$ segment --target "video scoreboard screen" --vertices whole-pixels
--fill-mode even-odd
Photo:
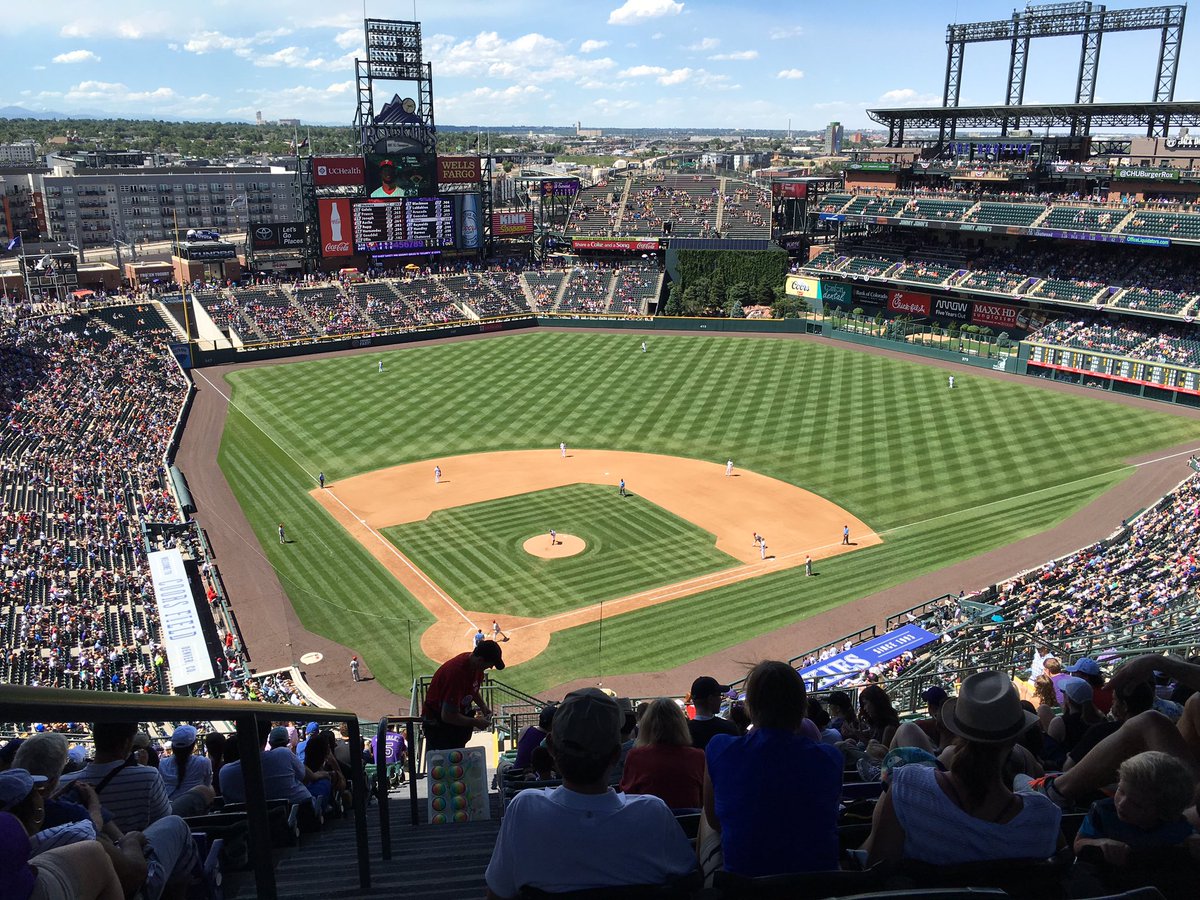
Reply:
[[[409,198],[398,200],[367,201],[354,204],[354,232],[356,252],[371,253],[407,250],[423,250],[454,246],[453,200],[449,198]]]

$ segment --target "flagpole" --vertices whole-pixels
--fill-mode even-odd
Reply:
[[[190,317],[189,312],[189,302],[187,292],[187,279],[190,279],[190,263],[187,267],[187,278],[181,286],[182,305],[184,314],[185,334],[188,356],[188,370],[194,368]],[[172,210],[174,223],[175,241],[175,258],[179,259],[180,248],[179,231],[177,211]]]
[[[19,245],[20,253],[22,278],[26,291],[28,304],[30,308],[29,312],[32,316],[33,310],[33,304],[31,288],[29,280],[28,267],[25,255],[24,243],[22,239]]]

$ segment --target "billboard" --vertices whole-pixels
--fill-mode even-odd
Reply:
[[[375,200],[353,203],[353,239],[357,252],[375,253],[409,250],[422,250],[454,246],[454,197],[400,199],[393,202]]]
[[[353,220],[352,205],[348,197],[336,199],[318,199],[319,232],[321,245],[321,255],[325,257],[337,257],[354,255],[352,225]]]
[[[304,246],[306,230],[303,222],[271,223],[250,224],[249,229],[251,248],[256,251],[263,250],[288,249],[300,248]]]
[[[539,185],[539,193],[544,197],[558,196],[563,197],[573,197],[579,193],[579,178],[558,178],[556,179],[543,179]]]
[[[1020,311],[1017,307],[987,301],[975,300],[973,306],[973,310],[971,320],[974,324],[997,327],[1003,329],[1012,329],[1018,327],[1018,315]]]
[[[54,287],[59,285],[74,288],[78,283],[78,260],[72,253],[52,253],[37,257],[32,255],[19,257],[22,276],[30,287],[37,288]]]
[[[212,661],[209,657],[198,613],[181,553],[177,548],[149,553],[148,559],[154,594],[160,620],[160,638],[165,648],[173,683],[176,687],[209,680],[214,677]]]
[[[803,182],[791,182],[775,181],[771,183],[771,191],[773,196],[777,198],[787,198],[802,199],[806,197],[807,193],[807,183]]]
[[[437,181],[439,185],[478,185],[481,179],[481,158],[476,156],[438,156],[437,161]]]
[[[384,154],[369,154],[366,158],[365,191],[370,199],[397,199],[407,197],[427,196],[436,190],[436,170],[435,155],[416,152],[397,152]]]
[[[863,303],[877,305],[884,305],[888,303],[889,299],[889,293],[885,288],[865,287],[855,285],[853,289],[853,299],[855,303]]]
[[[852,305],[853,299],[851,286],[843,283],[834,283],[821,279],[819,296],[824,303],[848,307]]]
[[[817,300],[821,300],[821,282],[814,278],[796,275],[789,275],[786,279],[786,295]]]
[[[800,670],[799,674],[806,681],[830,679],[838,680],[864,671],[892,660],[938,639],[937,635],[914,625],[906,625],[887,633],[867,640],[843,652]]]
[[[534,214],[529,211],[511,211],[507,212],[495,212],[492,216],[492,237],[507,237],[531,235],[534,230]]]
[[[363,157],[314,157],[312,162],[313,168],[313,183],[318,186],[360,186],[364,184],[365,176],[365,165]]]
[[[971,301],[939,297],[933,299],[932,309],[933,317],[967,322],[971,314]]]
[[[584,239],[572,238],[572,249],[579,250],[619,250],[656,251],[660,248],[657,240],[612,240]]]
[[[928,316],[930,312],[930,304],[931,298],[928,294],[891,290],[888,294],[887,307],[889,311],[918,316]]]

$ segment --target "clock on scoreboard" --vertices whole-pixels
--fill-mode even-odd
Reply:
[[[408,198],[393,200],[368,200],[354,204],[354,231],[356,252],[371,253],[410,249],[421,250],[454,246],[453,199],[435,197],[431,198]]]

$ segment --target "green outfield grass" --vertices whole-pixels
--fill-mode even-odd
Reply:
[[[425,520],[384,529],[382,533],[466,609],[526,617],[541,617],[734,566],[738,561],[716,549],[714,535],[635,495],[620,499],[615,488],[581,484],[435,512]],[[588,547],[577,556],[550,560],[529,555],[521,547],[528,537],[547,537],[550,526],[583,539]]]
[[[430,618],[307,494],[319,469],[333,479],[400,463],[471,452],[568,446],[654,452],[736,464],[818,492],[884,533],[887,544],[831,561],[807,585],[800,569],[746,582],[604,622],[605,674],[668,667],[1049,527],[1127,474],[1123,459],[1200,436],[1196,423],[1181,417],[1043,389],[1033,380],[1023,384],[967,373],[950,392],[942,369],[820,343],[713,336],[650,336],[650,353],[639,353],[640,336],[536,331],[480,340],[246,369],[233,376],[234,402],[222,445],[221,464],[306,625],[360,650],[382,682],[402,693],[410,684],[405,634],[422,629]],[[598,669],[598,629],[591,624],[558,634],[542,657],[505,671],[505,678],[533,690]],[[279,547],[273,529],[282,519],[298,543]],[[482,567],[465,576],[487,592],[490,574]],[[431,662],[415,655],[418,672],[431,672]]]

